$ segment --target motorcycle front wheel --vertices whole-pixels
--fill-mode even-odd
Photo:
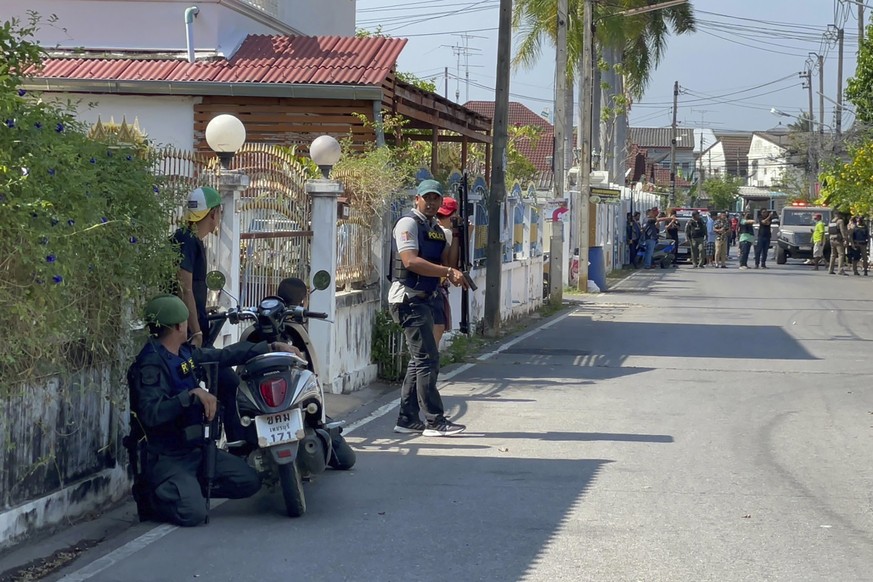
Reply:
[[[296,462],[292,462],[282,465],[278,465],[278,473],[287,513],[289,517],[300,517],[306,512],[306,503],[303,489],[302,476]]]
[[[356,459],[356,455],[354,451],[341,435],[332,441],[332,452],[329,462],[329,466],[335,469],[342,470],[349,470],[355,465]]]

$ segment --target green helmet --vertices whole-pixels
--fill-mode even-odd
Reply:
[[[169,327],[187,321],[189,314],[188,308],[178,296],[170,294],[162,294],[151,299],[146,305],[144,309],[144,316],[146,323],[165,327]]]

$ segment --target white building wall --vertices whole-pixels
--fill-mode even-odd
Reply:
[[[201,99],[197,97],[116,95],[65,94],[43,94],[43,99],[51,99],[74,104],[80,120],[93,125],[99,117],[103,122],[114,121],[120,124],[124,118],[130,126],[136,120],[140,129],[147,137],[152,145],[157,147],[170,146],[187,150],[192,150],[194,146],[193,130],[194,118],[194,105]]]
[[[702,159],[702,164],[707,177],[726,176],[726,158],[722,142],[718,142],[703,154]]]
[[[769,188],[781,182],[783,174],[787,166],[787,161],[785,155],[785,149],[757,135],[753,135],[748,157],[749,163],[749,185],[764,188]]]
[[[4,15],[26,18],[29,10],[37,12],[44,19],[36,39],[47,48],[75,48],[121,50],[152,50],[185,53],[187,47],[184,15],[187,8],[197,6],[200,10],[193,23],[195,49],[206,54],[232,55],[248,34],[354,35],[355,29],[355,0],[208,0],[3,0]],[[56,14],[58,21],[48,25],[47,18]]]

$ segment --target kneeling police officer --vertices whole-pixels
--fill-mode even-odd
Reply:
[[[206,481],[201,470],[204,457],[202,430],[204,419],[211,422],[218,411],[218,402],[215,396],[200,387],[199,365],[211,361],[223,367],[241,364],[256,356],[273,351],[295,352],[292,346],[279,342],[237,343],[224,349],[196,348],[188,344],[187,323],[189,312],[183,301],[175,295],[161,295],[150,300],[145,308],[145,320],[148,325],[150,338],[128,371],[131,408],[131,441],[145,447],[133,462],[140,461],[138,483],[135,476],[134,492],[141,518],[149,518],[184,526],[196,526],[207,518]],[[216,454],[211,496],[235,499],[249,497],[258,491],[261,485],[258,474],[242,459],[219,449]]]

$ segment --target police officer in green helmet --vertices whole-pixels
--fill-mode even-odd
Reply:
[[[218,400],[200,386],[202,362],[215,362],[221,367],[241,364],[256,356],[273,351],[295,352],[293,347],[282,342],[238,343],[222,349],[196,348],[188,342],[188,308],[177,295],[160,295],[147,302],[144,313],[150,337],[127,372],[131,409],[131,439],[143,459],[139,483],[135,477],[134,492],[141,518],[149,518],[184,526],[193,526],[203,522],[206,516],[205,484],[201,470],[203,453],[201,429],[204,417],[211,421],[218,411]],[[217,451],[212,496],[236,499],[251,496],[261,487],[258,475],[244,460],[224,451]]]

